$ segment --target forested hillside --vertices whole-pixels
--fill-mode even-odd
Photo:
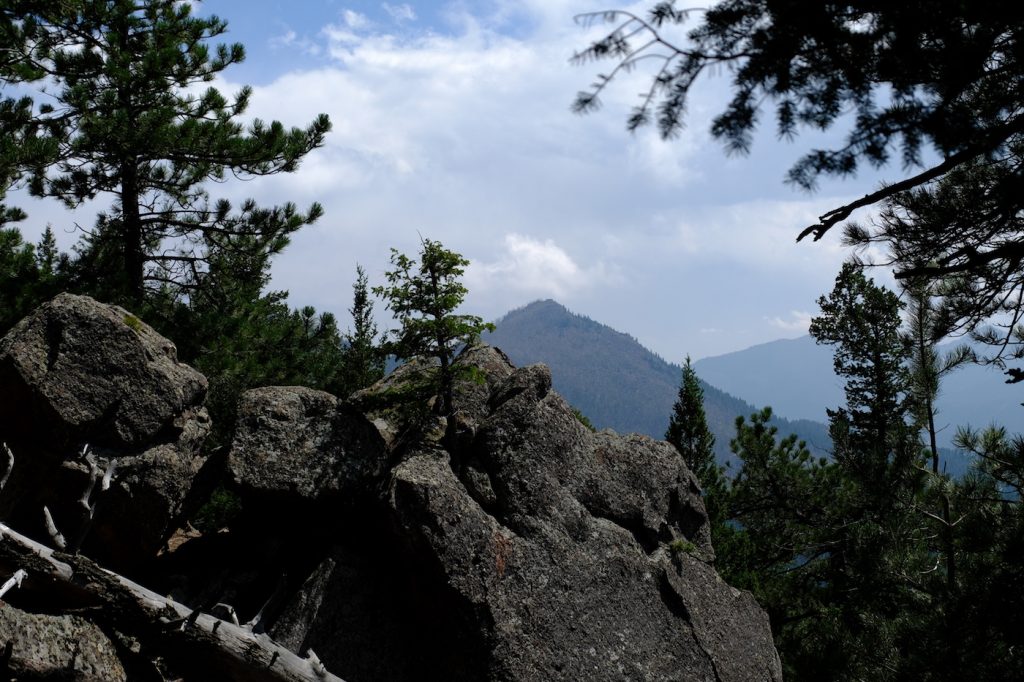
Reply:
[[[501,348],[518,366],[542,361],[551,368],[555,388],[599,428],[611,428],[619,432],[635,432],[663,438],[679,386],[682,367],[667,361],[645,348],[633,337],[570,311],[553,300],[544,300],[512,311],[499,320],[495,332],[483,336],[486,341]],[[722,463],[730,459],[729,441],[735,436],[736,416],[748,416],[764,405],[754,406],[702,381],[707,419],[716,439],[716,455]],[[807,420],[792,421],[777,417],[774,422],[782,434],[796,433],[814,452],[824,454],[830,448],[827,430],[823,424]]]

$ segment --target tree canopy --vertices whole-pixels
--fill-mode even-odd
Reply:
[[[473,315],[455,314],[468,291],[459,279],[470,262],[459,254],[444,248],[440,242],[424,238],[418,262],[392,248],[390,261],[394,269],[386,273],[388,286],[374,287],[373,292],[387,301],[387,308],[393,312],[400,327],[383,347],[400,359],[410,359],[418,356],[437,361],[436,380],[431,383],[438,398],[436,409],[439,415],[447,417],[453,413],[454,381],[459,370],[452,364],[459,350],[476,342],[484,330],[494,330],[494,326]]]
[[[941,469],[935,447],[922,447],[922,432],[934,443],[934,425],[926,413],[945,373],[960,360],[959,352],[940,354],[929,332],[931,314],[925,290],[916,291],[902,339],[899,298],[870,281],[856,264],[847,264],[837,278],[833,292],[819,300],[822,310],[811,326],[819,341],[834,347],[836,372],[846,380],[846,404],[829,412],[835,451],[832,458],[814,458],[795,437],[781,438],[768,423],[770,409],[738,421],[732,447],[740,462],[734,477],[712,492],[709,507],[717,568],[730,584],[750,589],[768,612],[787,680],[1010,680],[1019,677],[1021,614],[1019,594],[1021,539],[1020,478],[1024,440],[998,428],[960,432],[958,445],[978,456],[970,473],[956,480]]]
[[[581,15],[581,23],[610,22],[613,30],[574,56],[577,63],[611,59],[615,68],[577,96],[573,109],[582,113],[598,107],[601,93],[621,74],[645,64],[655,64],[650,83],[626,123],[631,130],[653,121],[662,135],[670,138],[683,128],[690,95],[704,73],[726,70],[730,75],[732,99],[711,125],[711,134],[733,152],[747,152],[770,107],[778,136],[789,139],[806,129],[846,128],[845,142],[835,147],[809,150],[787,173],[788,182],[811,189],[822,175],[849,176],[864,163],[881,167],[896,156],[906,169],[920,168],[936,154],[940,160],[930,167],[826,213],[797,236],[818,239],[862,207],[888,201],[881,224],[850,230],[848,243],[882,242],[890,247],[897,278],[964,276],[950,300],[952,315],[970,332],[991,314],[1007,313],[1004,338],[1010,340],[1021,317],[1020,276],[1024,239],[1020,224],[1024,183],[1021,160],[1024,131],[1024,5],[1013,0],[985,2],[864,2],[810,3],[793,0],[721,0],[706,10],[686,10],[672,0],[654,3],[645,16],[619,10]],[[680,41],[668,38],[669,33],[690,20],[695,23]]]
[[[704,395],[697,376],[687,355],[683,366],[678,394],[665,435],[665,440],[675,446],[691,469],[705,487],[713,483],[721,474],[715,459],[714,451],[715,439],[708,426],[704,408]]]
[[[126,273],[126,299],[138,303],[149,285],[188,291],[207,264],[210,248],[230,248],[240,243],[272,253],[282,250],[290,233],[319,217],[322,209],[315,204],[304,214],[291,205],[264,209],[248,200],[237,213],[226,200],[210,202],[204,183],[232,175],[247,177],[294,171],[305,154],[321,145],[331,123],[323,114],[305,128],[286,129],[281,123],[254,120],[246,127],[239,119],[247,109],[252,89],[244,87],[230,99],[205,84],[246,55],[241,44],[209,45],[227,31],[227,23],[215,16],[193,17],[190,4],[169,0],[80,0],[66,3],[14,2],[3,13],[4,26],[18,26],[20,43],[8,72],[25,81],[46,79],[56,84],[51,100],[39,105],[31,123],[57,144],[54,156],[30,170],[29,187],[36,196],[55,197],[72,208],[100,194],[111,194],[117,201],[90,232],[101,236]]]

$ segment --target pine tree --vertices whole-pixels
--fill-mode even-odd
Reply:
[[[909,350],[909,391],[913,398],[913,416],[916,427],[927,436],[926,447],[931,460],[930,476],[917,504],[925,522],[933,529],[929,535],[934,538],[932,550],[938,561],[927,582],[927,590],[934,604],[928,637],[940,643],[941,657],[951,678],[958,679],[964,674],[960,663],[962,642],[959,632],[956,600],[959,589],[958,566],[960,552],[958,546],[959,523],[954,517],[958,485],[940,466],[936,404],[942,379],[956,368],[975,359],[974,351],[966,344],[941,353],[936,346],[948,333],[943,316],[936,310],[935,291],[939,286],[920,277],[904,282],[904,293],[907,303],[905,343]]]
[[[47,134],[35,116],[33,100],[24,94],[17,97],[0,97],[0,229],[7,223],[23,220],[26,216],[21,208],[6,206],[2,203],[7,191],[27,170],[54,161],[57,151],[57,139]],[[29,60],[24,59],[33,44],[39,46],[51,44],[50,36],[34,34],[33,22],[24,20],[34,10],[46,6],[44,0],[18,0],[4,3],[0,8],[0,86],[11,84],[21,85],[39,80],[46,75],[43,71],[33,68]],[[66,3],[64,10],[70,12],[74,0],[61,0]]]
[[[852,473],[858,476],[866,489],[885,497],[893,476],[903,476],[909,472],[917,455],[907,444],[910,427],[906,421],[913,405],[909,399],[910,377],[906,362],[908,350],[903,337],[899,312],[903,305],[894,293],[874,284],[864,275],[862,267],[854,263],[845,263],[837,277],[833,292],[818,299],[822,314],[812,320],[809,331],[818,343],[834,346],[834,372],[844,379],[845,407],[829,411],[836,459]]]
[[[687,465],[694,473],[704,486],[715,483],[721,475],[721,471],[715,461],[714,452],[715,439],[708,426],[703,403],[703,391],[696,373],[692,367],[690,359],[687,355],[682,370],[681,381],[677,397],[665,436],[665,440],[674,445],[683,457]]]
[[[778,136],[793,139],[805,130],[835,129],[837,144],[810,149],[789,170],[786,181],[811,190],[822,176],[850,176],[866,163],[878,167],[892,162],[897,153],[904,168],[922,167],[931,155],[938,163],[821,215],[796,237],[819,239],[859,209],[887,201],[880,217],[865,228],[847,225],[846,241],[858,246],[877,241],[887,247],[897,279],[920,276],[938,279],[959,273],[963,285],[952,309],[966,329],[1003,343],[996,352],[1018,351],[1024,358],[1024,297],[1020,263],[1024,252],[1022,166],[1024,159],[1024,58],[1024,5],[1018,0],[991,0],[987,2],[768,2],[764,0],[718,0],[701,9],[683,7],[674,0],[651,0],[645,13],[635,9],[593,12],[577,17],[585,26],[607,21],[613,28],[574,57],[578,63],[610,59],[612,67],[574,100],[579,113],[597,109],[604,89],[639,63],[658,65],[626,122],[629,129],[652,123],[666,139],[682,130],[692,93],[707,73],[728,72],[730,98],[709,129],[732,152],[745,153],[752,148],[756,130],[773,117]]]
[[[345,395],[373,384],[384,376],[384,356],[377,337],[377,327],[373,317],[373,303],[369,296],[367,278],[362,266],[357,265],[357,279],[353,286],[353,303],[349,311],[353,320],[353,329],[343,337],[345,346],[343,353],[339,392]]]
[[[725,520],[714,542],[717,568],[731,585],[751,590],[768,613],[787,680],[839,679],[850,663],[849,633],[837,624],[827,557],[835,549],[836,498],[843,492],[835,463],[812,457],[805,444],[793,436],[779,437],[777,427],[771,425],[772,411],[767,407],[747,418],[736,418],[736,436],[729,445],[739,461],[739,468],[729,487]]]
[[[875,679],[888,679],[901,657],[898,647],[908,625],[904,617],[916,610],[919,596],[915,589],[918,575],[924,575],[934,561],[929,551],[925,520],[917,510],[924,490],[923,449],[911,419],[913,407],[907,348],[901,332],[900,301],[895,294],[870,282],[859,265],[847,262],[838,275],[832,293],[819,299],[822,314],[812,320],[810,331],[819,343],[833,345],[835,372],[845,379],[846,406],[829,412],[835,460],[841,483],[829,508],[831,544],[827,560],[827,578],[833,590],[845,597],[834,605],[843,622],[851,657],[847,676],[866,675]],[[855,625],[861,622],[871,623],[870,627]]]
[[[210,267],[203,273],[193,296],[186,301],[156,292],[150,296],[146,319],[159,331],[176,340],[179,358],[197,368],[209,378],[210,387],[206,403],[215,427],[206,447],[227,446],[231,440],[238,400],[242,392],[254,387],[273,385],[297,385],[329,391],[337,384],[342,364],[342,344],[335,317],[329,313],[318,313],[310,305],[294,310],[289,304],[287,291],[265,291],[269,281],[269,255],[240,243],[231,247],[214,250],[209,253]]]
[[[250,200],[236,213],[227,201],[210,202],[203,183],[231,176],[248,177],[295,171],[304,154],[321,145],[331,123],[323,114],[306,128],[286,130],[280,123],[255,120],[246,131],[237,120],[247,108],[252,89],[244,87],[229,101],[214,88],[198,90],[229,66],[245,59],[241,44],[209,46],[209,42],[226,33],[227,23],[216,17],[192,17],[190,4],[169,0],[81,0],[80,6],[41,2],[21,18],[37,45],[23,61],[55,81],[54,103],[41,106],[42,123],[61,143],[55,167],[41,166],[29,185],[35,195],[55,197],[72,207],[100,194],[112,194],[117,200],[95,228],[126,275],[124,298],[138,304],[149,286],[162,285],[184,293],[193,289],[211,250],[240,236],[250,237],[249,246],[273,254],[285,247],[290,233],[318,218],[322,211],[316,203],[304,214],[291,205],[263,210]]]
[[[55,236],[51,225],[47,225],[41,238],[36,247],[36,260],[40,273],[49,276],[53,276],[56,272],[60,265],[61,259],[61,255],[57,245]]]
[[[454,411],[454,381],[463,369],[452,365],[458,351],[475,343],[485,329],[493,331],[494,324],[485,323],[478,316],[454,314],[468,291],[459,280],[469,262],[459,254],[444,248],[439,242],[424,238],[418,262],[392,248],[390,261],[394,269],[385,273],[389,286],[374,287],[374,293],[386,299],[388,309],[394,313],[401,327],[385,345],[386,349],[400,359],[422,357],[437,361],[437,367],[427,371],[432,377],[430,387],[437,394],[436,412],[441,416],[451,416]]]
[[[58,251],[52,231],[48,227],[39,244],[33,245],[24,241],[18,228],[0,228],[0,337],[25,316],[64,289],[68,282],[68,257]]]
[[[19,230],[15,228],[0,228],[0,337],[4,334],[25,315],[29,313],[36,302],[30,292],[39,276],[32,245],[25,243]]]
[[[929,593],[936,557],[930,520],[920,510],[926,506],[922,448],[910,416],[914,406],[897,296],[873,284],[855,264],[846,264],[838,275],[833,291],[819,300],[822,311],[810,327],[819,342],[834,346],[836,372],[846,380],[846,405],[829,412],[834,451],[832,460],[816,459],[793,437],[779,439],[767,410],[737,424],[737,436],[731,444],[741,464],[729,490],[725,529],[715,547],[726,578],[752,590],[769,613],[787,679],[895,680],[907,669],[907,643],[941,642]]]

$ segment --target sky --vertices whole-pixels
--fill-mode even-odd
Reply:
[[[435,239],[472,261],[463,279],[470,290],[463,311],[491,320],[537,299],[553,298],[572,310],[630,334],[669,361],[718,355],[776,339],[804,335],[818,297],[830,290],[842,261],[850,255],[834,234],[817,243],[795,243],[796,234],[825,211],[905,175],[900,167],[824,182],[811,194],[784,184],[785,171],[812,146],[837,142],[839,133],[804,132],[793,142],[777,140],[768,119],[748,156],[729,156],[708,132],[710,120],[728,98],[728,73],[713,74],[699,83],[690,104],[687,129],[676,139],[664,142],[653,128],[628,133],[624,121],[647,81],[642,69],[611,85],[598,112],[581,117],[569,111],[573,97],[611,64],[571,65],[570,57],[608,26],[584,29],[573,16],[617,5],[603,0],[504,0],[389,3],[372,0],[205,0],[191,3],[200,16],[215,14],[229,22],[225,40],[244,43],[248,59],[223,72],[214,85],[226,93],[253,86],[249,116],[301,127],[326,112],[334,124],[324,146],[308,155],[296,173],[214,185],[210,196],[239,202],[252,196],[262,205],[321,202],[326,216],[300,231],[272,266],[273,288],[289,290],[291,303],[335,312],[343,329],[348,326],[356,264],[364,266],[372,285],[382,283],[392,247],[413,256],[422,238]],[[96,207],[83,206],[73,216],[52,204],[26,198],[19,202],[31,215],[21,229],[33,240],[51,222],[65,247],[75,242],[74,223],[92,224]],[[382,325],[388,320],[382,301],[375,310]]]

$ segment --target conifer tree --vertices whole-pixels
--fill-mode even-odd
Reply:
[[[231,247],[212,249],[209,255],[210,266],[201,276],[193,296],[186,301],[158,292],[151,294],[147,320],[152,319],[157,330],[175,339],[180,359],[194,366],[210,379],[210,387],[206,403],[215,426],[207,447],[227,446],[232,436],[238,400],[242,392],[254,387],[273,385],[297,385],[329,391],[337,384],[342,358],[341,340],[335,317],[329,313],[318,313],[308,305],[294,310],[289,304],[287,291],[265,291],[269,280],[269,255],[240,243]]]
[[[26,243],[17,227],[0,228],[0,337],[31,311],[63,290],[68,280],[68,257],[58,251],[52,230],[48,226],[39,244]]]
[[[900,301],[894,293],[869,281],[858,264],[845,263],[830,294],[819,299],[822,314],[812,320],[810,331],[819,343],[833,345],[835,373],[845,379],[846,406],[829,411],[833,452],[839,483],[828,509],[831,546],[827,558],[827,579],[836,595],[833,605],[843,627],[839,631],[849,642],[850,657],[846,676],[866,675],[878,680],[892,678],[888,670],[900,662],[899,642],[906,634],[907,622],[898,616],[912,613],[918,605],[917,576],[926,574],[934,562],[928,543],[925,520],[917,510],[924,488],[924,453],[916,426],[910,421],[914,405],[907,362],[909,350],[901,333]],[[871,622],[870,628],[861,628],[857,622]]]
[[[400,327],[385,345],[386,349],[400,359],[422,357],[437,361],[438,365],[427,372],[433,376],[430,386],[436,393],[438,400],[435,408],[438,414],[446,417],[453,414],[454,381],[462,370],[452,365],[458,351],[476,342],[484,330],[493,330],[494,324],[484,323],[479,316],[455,314],[468,290],[459,280],[469,262],[459,254],[444,248],[439,242],[424,238],[418,262],[392,248],[390,261],[394,269],[385,273],[389,286],[374,287],[374,293],[386,299],[388,309],[394,313]]]
[[[7,223],[23,220],[26,214],[20,208],[7,206],[2,203],[7,191],[27,170],[54,161],[58,142],[43,129],[34,113],[33,99],[23,93],[16,97],[0,96],[0,229]],[[48,35],[33,35],[33,22],[24,20],[32,11],[45,6],[44,0],[11,0],[0,5],[0,86],[8,84],[22,84],[39,80],[46,74],[32,67],[30,61],[24,58],[33,43],[39,45],[51,42]],[[61,0],[64,12],[70,12],[77,0]]]
[[[345,346],[343,353],[340,380],[340,392],[346,394],[369,386],[383,377],[385,359],[377,337],[377,326],[373,317],[373,302],[369,297],[367,277],[361,265],[357,265],[357,279],[353,286],[353,303],[349,311],[353,320],[353,327],[343,338]]]
[[[749,424],[739,419],[732,447],[741,464],[729,490],[726,532],[715,547],[727,578],[752,590],[768,611],[787,679],[899,680],[908,641],[921,642],[939,635],[921,624],[937,622],[924,604],[937,558],[928,519],[920,510],[925,506],[922,447],[911,419],[913,402],[897,296],[868,280],[859,266],[846,264],[837,277],[833,291],[819,300],[822,311],[810,327],[819,342],[834,346],[836,373],[846,379],[846,405],[829,412],[834,458],[816,460],[795,438],[778,439],[768,411],[753,415]]]
[[[904,293],[907,303],[905,342],[909,350],[909,391],[913,398],[913,415],[917,428],[925,434],[927,451],[932,461],[926,487],[917,505],[926,523],[934,529],[930,536],[934,538],[932,551],[939,561],[928,582],[928,591],[933,602],[930,637],[941,644],[942,658],[951,677],[959,678],[963,671],[960,663],[962,642],[958,632],[956,596],[959,589],[958,562],[960,551],[957,545],[960,524],[954,516],[954,512],[971,513],[964,509],[956,509],[957,483],[941,467],[936,419],[938,414],[936,405],[942,379],[958,367],[975,359],[974,351],[968,345],[960,345],[941,353],[936,345],[949,333],[944,316],[935,307],[935,293],[939,286],[923,278],[916,278],[904,282]]]
[[[696,374],[692,367],[690,358],[688,355],[683,366],[679,391],[664,439],[675,446],[687,464],[704,486],[714,483],[720,475],[720,469],[715,461],[714,452],[715,439],[708,426],[704,409],[703,392]]]
[[[247,246],[273,254],[285,247],[290,233],[318,218],[322,210],[315,204],[304,214],[291,205],[262,210],[249,200],[236,213],[227,201],[210,202],[204,183],[231,175],[249,177],[294,171],[305,154],[321,145],[331,123],[323,114],[303,130],[255,120],[246,130],[238,120],[248,106],[252,89],[244,87],[230,100],[213,88],[199,89],[228,67],[245,59],[241,44],[209,46],[209,42],[226,33],[227,24],[217,17],[193,17],[190,4],[171,0],[81,0],[75,3],[30,3],[20,18],[33,47],[20,62],[55,82],[52,102],[41,106],[41,123],[60,144],[57,163],[34,172],[29,188],[38,196],[56,197],[72,208],[99,194],[112,194],[116,201],[93,230],[120,263],[126,276],[124,298],[137,304],[150,286],[161,285],[180,292],[192,289],[207,263],[211,245],[245,235]]]
[[[914,404],[909,400],[910,376],[906,362],[908,350],[903,337],[899,312],[903,305],[894,293],[871,282],[856,263],[845,263],[837,277],[833,292],[818,299],[822,314],[812,320],[809,331],[818,343],[834,346],[834,372],[844,379],[845,406],[829,412],[836,459],[861,481],[865,489],[886,498],[892,478],[908,475],[919,452],[907,445],[911,427],[906,421]]]

